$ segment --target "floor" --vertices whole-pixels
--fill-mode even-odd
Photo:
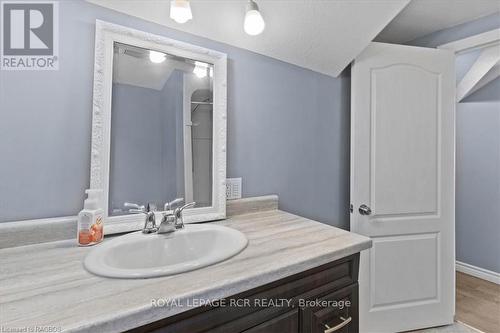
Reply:
[[[500,333],[500,285],[457,272],[456,289],[456,312],[455,319],[473,327],[485,333]]]
[[[478,331],[464,324],[459,322],[456,322],[452,325],[437,327],[423,330],[408,332],[405,333],[480,333],[480,331]]]
[[[500,285],[499,285],[458,272],[456,274],[456,310],[455,319],[457,322],[453,325],[422,330],[413,332],[424,333],[472,333],[477,332],[474,328],[481,332],[488,333],[500,333]]]

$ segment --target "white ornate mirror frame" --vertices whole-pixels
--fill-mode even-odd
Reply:
[[[90,188],[103,190],[101,206],[104,210],[105,218],[105,233],[110,234],[138,230],[143,227],[144,219],[143,215],[108,216],[111,122],[112,77],[113,69],[113,47],[116,42],[159,51],[173,55],[214,64],[213,91],[213,100],[212,193],[212,206],[189,209],[185,211],[184,216],[185,223],[189,223],[216,220],[226,218],[226,197],[225,190],[226,168],[226,142],[227,58],[226,54],[157,35],[98,20],[96,20],[95,53],[93,97],[91,160]]]

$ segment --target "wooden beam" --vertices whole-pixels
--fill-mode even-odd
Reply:
[[[458,85],[456,93],[457,102],[459,102],[469,94],[474,88],[482,79],[500,60],[500,45],[495,45],[484,48],[476,61],[465,75]]]
[[[462,53],[476,49],[486,47],[500,42],[500,28],[498,28],[493,30],[462,39],[438,46],[439,49],[446,49],[451,50],[458,54]]]
[[[500,62],[499,62],[477,83],[471,91],[464,96],[464,98],[465,98],[472,94],[500,76]]]

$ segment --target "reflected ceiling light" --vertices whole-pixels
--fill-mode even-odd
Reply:
[[[207,74],[208,64],[201,62],[195,61],[195,66],[193,70],[193,73],[199,78],[203,78],[207,76]]]
[[[185,23],[193,18],[189,1],[187,0],[171,0],[170,5],[170,18],[171,18],[176,22],[181,24]]]
[[[258,35],[263,32],[265,27],[265,23],[263,18],[259,10],[257,3],[253,0],[249,0],[249,1],[246,7],[246,13],[244,21],[244,31],[249,35],[253,36]]]
[[[149,58],[151,62],[156,63],[161,63],[165,61],[166,59],[166,54],[163,54],[165,53],[150,50],[149,54]]]

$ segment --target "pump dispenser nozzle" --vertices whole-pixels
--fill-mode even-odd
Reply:
[[[102,190],[98,189],[88,189],[84,191],[87,195],[87,199],[85,199],[84,204],[84,209],[96,209],[98,208],[102,192]]]

